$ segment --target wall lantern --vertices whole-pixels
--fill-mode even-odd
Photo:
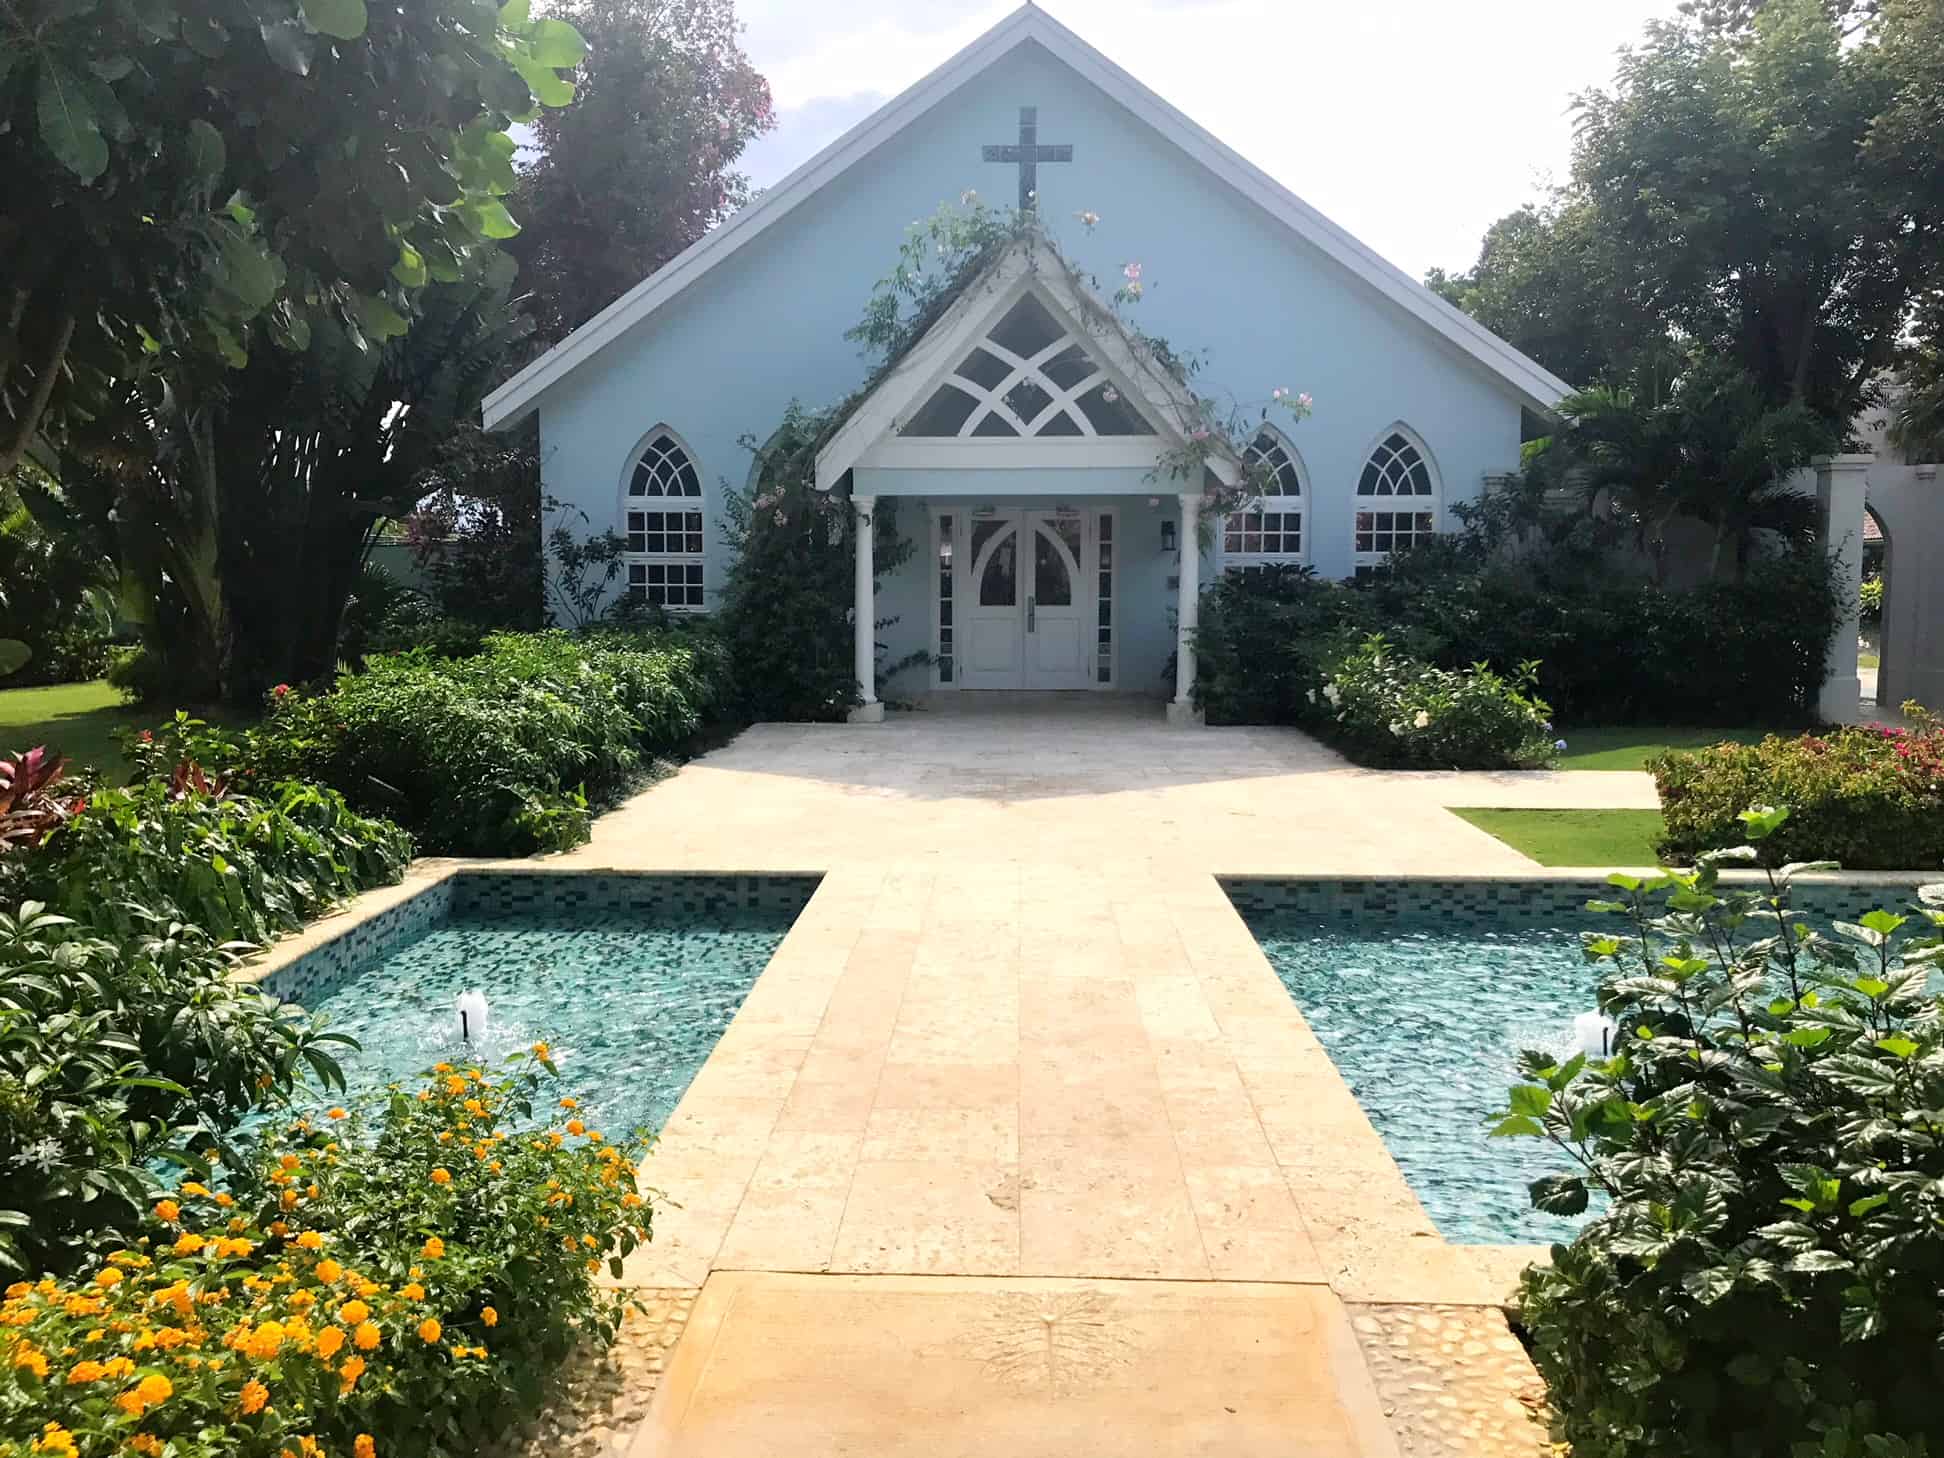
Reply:
[[[1161,523],[1161,550],[1165,553],[1170,553],[1177,550],[1177,523],[1173,520],[1164,518]]]

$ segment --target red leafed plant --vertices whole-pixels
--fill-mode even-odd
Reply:
[[[226,797],[230,787],[228,776],[211,775],[192,759],[185,758],[176,765],[170,779],[170,799],[182,800],[192,793],[202,797],[218,799]]]
[[[59,794],[56,789],[66,777],[67,759],[50,757],[43,745],[0,760],[0,851],[38,844],[47,833],[86,804],[86,795]]]

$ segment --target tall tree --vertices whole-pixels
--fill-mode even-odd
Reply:
[[[552,342],[572,331],[692,243],[748,199],[748,182],[734,167],[748,142],[775,124],[769,88],[742,50],[733,0],[561,0],[551,12],[571,22],[589,42],[573,104],[541,115],[533,125],[539,153],[521,175],[515,203],[528,225],[510,247],[519,259],[541,342]]]
[[[186,698],[251,702],[273,683],[326,676],[334,666],[345,605],[379,524],[409,512],[528,326],[506,294],[511,262],[502,258],[496,283],[434,284],[416,295],[411,329],[378,347],[359,343],[347,329],[321,322],[305,351],[267,351],[245,375],[199,384],[186,376],[161,389],[125,386],[110,411],[71,433],[56,487],[40,492],[35,514],[101,545],[118,566],[125,613],[165,667],[161,677]]]
[[[1581,96],[1572,177],[1544,204],[1495,224],[1477,268],[1452,290],[1460,302],[1581,384],[1600,377],[1638,382],[1644,361],[1701,348],[1738,363],[1770,403],[1801,402],[1829,421],[1848,424],[1897,353],[1915,297],[1944,273],[1944,26],[1937,0],[1885,0],[1878,14],[1859,9],[1835,19],[1817,0],[1767,0],[1743,18],[1650,25],[1644,45],[1623,53],[1614,85]]]
[[[34,448],[51,455],[70,419],[109,409],[134,375],[159,362],[245,364],[262,335],[301,350],[317,322],[329,319],[359,343],[403,332],[412,294],[430,278],[459,279],[471,260],[517,230],[501,198],[514,184],[509,122],[573,97],[559,70],[578,64],[584,48],[570,24],[529,16],[527,0],[423,0],[367,7],[366,0],[7,0],[0,4],[0,397],[0,474]]]

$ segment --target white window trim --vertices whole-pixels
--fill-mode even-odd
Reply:
[[[1380,568],[1389,561],[1390,551],[1359,551],[1355,549],[1358,515],[1365,511],[1399,511],[1396,503],[1409,502],[1409,515],[1429,514],[1432,518],[1431,533],[1436,536],[1444,531],[1443,499],[1444,493],[1443,475],[1435,456],[1420,434],[1401,419],[1390,423],[1374,434],[1363,453],[1357,458],[1352,486],[1350,533],[1354,568]],[[1401,435],[1417,452],[1431,477],[1432,491],[1431,496],[1387,497],[1361,495],[1358,490],[1363,473],[1378,450],[1392,434]]]
[[[713,586],[708,565],[707,538],[710,522],[707,482],[698,456],[680,434],[664,422],[648,430],[625,457],[619,484],[619,521],[624,541],[629,535],[629,511],[668,510],[668,502],[684,503],[677,509],[683,512],[699,514],[702,545],[700,552],[627,552],[623,553],[622,591],[634,597],[637,585],[631,581],[634,568],[702,566],[703,603],[662,604],[662,610],[674,614],[706,614]],[[641,458],[651,445],[665,437],[682,453],[695,475],[700,494],[694,497],[636,496],[630,494],[631,481]],[[641,585],[640,600],[648,602],[646,583]]]
[[[1296,473],[1298,490],[1296,495],[1256,496],[1240,503],[1224,515],[1218,529],[1222,544],[1220,559],[1223,571],[1241,571],[1264,566],[1304,566],[1310,562],[1313,536],[1313,515],[1311,511],[1311,478],[1300,452],[1282,431],[1265,422],[1244,452],[1245,464],[1256,440],[1267,434],[1286,453]],[[1294,514],[1298,517],[1301,550],[1295,553],[1227,550],[1228,522],[1231,517],[1259,511],[1275,510],[1287,515],[1289,502],[1295,502]]]

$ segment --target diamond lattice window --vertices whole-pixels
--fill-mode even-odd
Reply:
[[[1304,559],[1304,494],[1302,470],[1293,449],[1279,433],[1265,427],[1249,445],[1244,459],[1261,494],[1242,508],[1226,514],[1223,531],[1224,564],[1231,570],[1246,570],[1280,564],[1300,564]]]
[[[1154,435],[1147,420],[1127,401],[1084,344],[1034,294],[1026,294],[1013,306],[901,428],[905,437],[1009,438]]]
[[[636,598],[672,611],[700,611],[705,605],[705,541],[704,506],[699,474],[686,449],[664,430],[653,436],[642,450],[628,477],[624,510],[626,549],[625,564],[627,589]]]

